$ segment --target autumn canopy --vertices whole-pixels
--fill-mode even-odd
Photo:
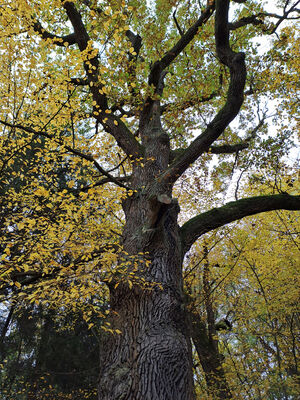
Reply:
[[[296,338],[300,325],[297,309],[299,245],[298,241],[300,200],[296,160],[296,115],[299,78],[299,34],[297,30],[300,2],[295,0],[262,1],[250,0],[152,0],[77,0],[73,2],[60,0],[7,0],[0,5],[0,232],[0,391],[2,400],[35,400],[96,399],[100,400],[293,399],[299,391],[299,349]]]

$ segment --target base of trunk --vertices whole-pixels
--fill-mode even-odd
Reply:
[[[138,296],[133,294],[134,288],[124,301],[122,311],[114,322],[114,327],[118,324],[118,329],[122,330],[122,334],[109,338],[105,352],[99,386],[99,400],[194,400],[191,351],[189,339],[186,334],[184,313],[172,291],[158,289],[153,292],[144,293]]]

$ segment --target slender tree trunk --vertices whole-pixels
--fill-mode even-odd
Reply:
[[[232,395],[225,376],[224,370],[222,366],[223,356],[219,353],[217,342],[213,339],[209,337],[205,324],[200,319],[199,315],[195,313],[190,313],[191,321],[191,331],[194,345],[198,355],[201,366],[205,375],[208,391],[212,397],[212,399],[224,400],[231,399]]]
[[[222,366],[223,356],[219,351],[218,344],[218,340],[216,337],[216,324],[213,297],[211,289],[210,266],[208,256],[208,250],[206,242],[203,249],[203,257],[204,261],[202,281],[203,285],[203,292],[206,315],[206,324],[202,321],[198,312],[194,310],[190,310],[189,314],[190,328],[189,330],[202,368],[204,373],[208,391],[210,398],[218,400],[231,399],[232,395]],[[196,299],[190,298],[191,304]]]

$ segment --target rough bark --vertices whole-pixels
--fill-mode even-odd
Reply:
[[[170,190],[155,183],[155,177],[168,164],[169,154],[169,142],[160,125],[159,117],[156,113],[160,106],[154,102],[151,110],[152,116],[143,131],[143,139],[148,160],[143,167],[135,165],[132,178],[132,183],[138,192],[124,201],[123,207],[126,217],[123,246],[125,253],[131,255],[142,253],[149,260],[149,266],[140,265],[137,276],[149,285],[148,289],[136,283],[132,286],[125,282],[110,286],[111,306],[115,316],[112,321],[112,327],[121,331],[121,335],[115,335],[109,339],[110,352],[105,352],[102,358],[102,370],[99,388],[99,400],[118,399],[194,400],[192,369],[191,344],[187,329],[183,297],[182,266],[181,247],[177,219],[179,208],[177,201],[171,198]],[[132,271],[128,268],[128,275]]]
[[[120,256],[120,264],[141,253],[148,264],[141,262],[136,269],[133,262],[128,264],[125,278],[116,278],[110,285],[111,328],[122,333],[109,336],[101,355],[101,371],[99,385],[99,400],[194,400],[192,360],[189,325],[184,303],[182,273],[183,258],[190,245],[203,233],[248,214],[244,207],[236,207],[229,217],[224,211],[219,219],[210,214],[211,224],[202,229],[206,215],[197,217],[180,229],[177,222],[179,207],[176,200],[172,198],[172,187],[180,175],[211,146],[238,113],[242,104],[246,76],[245,57],[243,53],[236,53],[230,48],[228,18],[229,0],[217,0],[209,3],[196,22],[162,58],[153,63],[147,82],[155,88],[156,98],[147,97],[140,115],[139,131],[140,143],[121,120],[112,114],[103,114],[108,105],[106,95],[99,95],[99,87],[93,84],[90,89],[99,110],[98,119],[105,131],[111,134],[126,154],[133,157],[133,171],[128,184],[135,194],[127,198],[123,204],[126,221],[122,242],[123,252]],[[230,72],[230,83],[225,104],[207,127],[192,144],[171,162],[169,135],[161,127],[161,105],[159,99],[163,93],[166,69],[195,37],[198,30],[212,15],[215,7],[215,37],[217,56]],[[192,328],[194,342],[202,356],[202,362],[209,384],[217,386],[220,393],[228,394],[228,388],[218,383],[225,373],[219,368],[221,361],[214,343],[205,341],[197,328],[198,321],[194,321]],[[86,49],[89,38],[79,13],[72,2],[65,2],[64,7],[73,26],[78,47],[82,50]],[[85,63],[86,77],[89,83],[98,81],[98,61],[96,57],[90,61],[94,67],[93,72]],[[130,274],[135,274],[135,283],[130,282]],[[143,156],[143,165],[134,161]],[[137,51],[142,44],[139,38]],[[134,40],[134,36],[128,35],[129,40]]]
[[[157,228],[149,244],[140,236],[135,240],[128,240],[124,246],[127,251],[138,242],[138,246],[149,252],[150,267],[140,268],[140,275],[147,281],[160,283],[160,287],[154,284],[148,290],[136,284],[131,288],[126,284],[120,284],[117,288],[111,287],[111,307],[117,314],[113,320],[113,328],[121,330],[121,334],[110,337],[109,352],[105,352],[102,361],[103,370],[99,390],[99,400],[118,399],[134,399],[189,400],[194,399],[193,391],[191,349],[190,343],[186,327],[185,314],[183,303],[182,286],[181,263],[177,218],[178,208],[176,202],[172,202],[165,210]],[[130,212],[136,212],[134,206]]]

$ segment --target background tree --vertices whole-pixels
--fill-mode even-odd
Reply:
[[[5,300],[11,303],[21,299],[46,306],[66,307],[75,312],[77,305],[74,299],[79,298],[87,322],[91,311],[104,318],[105,313],[90,305],[92,296],[109,295],[109,316],[102,328],[112,331],[101,351],[99,399],[194,399],[192,360],[191,322],[183,289],[183,259],[197,239],[212,230],[250,215],[278,209],[300,210],[300,196],[288,194],[275,184],[276,192],[262,191],[260,196],[238,199],[238,187],[235,192],[236,200],[223,205],[227,179],[237,170],[264,167],[269,173],[276,168],[276,178],[281,174],[280,160],[291,149],[293,134],[291,118],[295,108],[295,96],[287,96],[286,88],[293,94],[297,67],[292,56],[296,49],[294,20],[298,14],[298,2],[280,1],[276,13],[264,10],[262,4],[254,1],[160,2],[117,1],[112,2],[80,1],[27,2],[23,0],[15,0],[5,5],[1,13],[1,42],[3,65],[0,89],[4,105],[1,112],[2,184],[6,189],[1,225],[3,238],[1,262],[2,290]],[[211,193],[208,201],[200,206],[199,214],[178,224],[179,204],[173,195],[188,183],[191,187],[182,205],[182,211],[192,196]],[[278,130],[275,135],[269,134],[267,120],[270,116],[264,104],[269,97],[277,104],[278,111],[273,118]],[[277,34],[268,51],[258,54],[258,37]],[[206,310],[209,326],[213,326],[209,315],[213,300],[207,299]],[[211,330],[209,336],[217,358],[219,353]],[[12,185],[11,178],[15,173],[24,184]],[[230,391],[226,386],[217,396],[230,397]],[[206,188],[208,177],[213,179],[213,186]],[[237,124],[229,124],[239,115]],[[216,367],[208,365],[208,374]],[[203,288],[209,284],[206,277]]]
[[[96,323],[92,329],[88,329],[88,326],[80,314],[68,313],[67,315],[53,310],[46,310],[39,307],[32,307],[28,310],[23,307],[20,313],[15,313],[11,320],[9,332],[1,343],[1,360],[0,391],[3,399],[45,399],[49,398],[62,399],[78,399],[82,398],[93,399],[97,398],[96,384],[99,373],[99,340],[94,340],[98,335],[100,339],[99,328]]]
[[[189,307],[195,316],[193,340],[197,351],[196,366],[199,398],[206,398],[207,390],[212,390],[215,397],[226,385],[230,388],[232,398],[288,399],[296,397],[299,393],[299,375],[298,371],[299,353],[295,339],[299,334],[299,325],[297,308],[299,272],[297,266],[299,255],[299,244],[297,240],[299,222],[295,215],[276,211],[261,218],[251,217],[238,226],[215,231],[210,235],[208,247],[200,243],[195,247],[185,272],[186,287],[191,299]],[[206,369],[205,354],[207,358],[216,352],[207,343],[211,331],[211,343],[218,343],[217,353],[214,358],[215,365],[220,358],[219,367],[212,371],[215,375],[215,385],[206,385],[203,381],[203,373]]]

